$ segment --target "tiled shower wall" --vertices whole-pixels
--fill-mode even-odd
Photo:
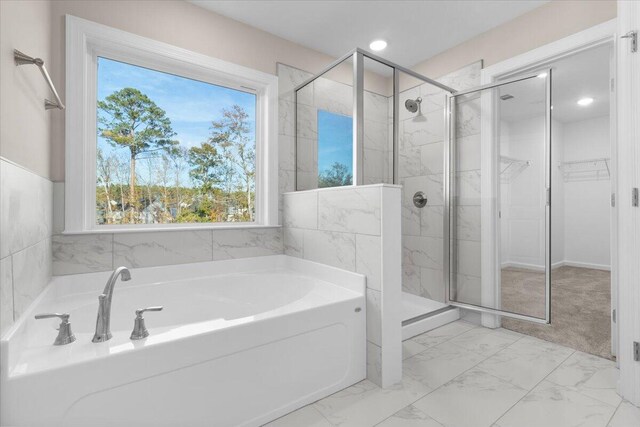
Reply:
[[[28,306],[40,293],[49,282],[52,268],[51,251],[52,216],[52,181],[42,177],[29,170],[0,157],[0,330],[1,334],[25,311]]]
[[[286,254],[360,273],[367,276],[367,378],[384,387],[397,383],[401,378],[401,320],[398,308],[401,302],[400,211],[400,187],[378,184],[354,187],[350,186],[284,193],[284,237]]]
[[[443,283],[443,194],[444,106],[445,92],[429,84],[423,84],[400,92],[399,165],[398,171],[400,182],[403,187],[402,202],[403,291],[442,302],[446,301]],[[460,106],[457,133],[457,140],[459,180],[462,184],[460,196],[463,205],[458,210],[459,215],[457,219],[460,256],[460,283],[479,286],[480,268],[480,212],[479,205],[480,173],[479,100],[469,100]],[[462,90],[479,85],[482,62],[477,62],[437,80],[456,90]],[[404,106],[406,99],[423,98],[419,112],[410,113]],[[412,197],[418,191],[425,192],[428,204],[422,209],[413,206]]]

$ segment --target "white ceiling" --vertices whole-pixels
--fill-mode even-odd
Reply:
[[[604,46],[587,50],[556,62],[552,66],[553,83],[552,87],[553,115],[558,121],[567,122],[584,120],[609,114],[610,110],[610,53],[612,48],[609,44]],[[577,100],[584,97],[594,98],[594,102],[590,106],[583,107],[576,105]]]
[[[593,118],[609,114],[610,95],[609,86],[610,82],[609,69],[611,47],[609,44],[586,50],[554,62],[547,67],[552,69],[552,92],[553,118],[561,122],[571,122]],[[505,101],[501,101],[502,109],[501,119],[508,121],[515,121],[544,114],[544,81],[536,78],[530,81],[512,84],[500,88],[500,95],[509,94],[515,98]],[[590,97],[595,100],[591,105],[583,107],[576,104],[578,100],[585,97]]]
[[[380,55],[401,65],[409,67],[431,57],[544,4],[548,0],[499,0],[469,1],[465,0],[451,1],[316,1],[312,0],[282,1],[265,0],[261,1],[224,1],[190,0],[192,3],[284,38],[335,57],[339,57],[356,47],[367,49],[372,40],[381,38],[388,42],[388,46]]]

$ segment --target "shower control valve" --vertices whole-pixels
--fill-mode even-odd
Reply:
[[[419,191],[414,194],[413,199],[413,204],[418,208],[422,208],[426,206],[428,200],[426,196],[422,191]]]

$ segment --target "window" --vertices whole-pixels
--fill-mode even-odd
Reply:
[[[178,228],[183,227],[277,225],[277,77],[68,16],[67,21],[67,154],[65,188],[65,232],[78,232]]]
[[[104,58],[98,56],[97,90],[96,224],[143,224],[253,222],[255,213],[255,141],[256,95]]]
[[[352,181],[353,153],[353,121],[351,117],[330,112],[323,110],[318,110],[318,115],[317,119],[318,127],[318,187],[331,187],[351,185]]]

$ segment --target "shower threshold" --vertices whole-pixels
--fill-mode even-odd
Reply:
[[[459,309],[437,301],[404,292],[402,294],[402,339],[405,340],[459,319],[460,317]]]

